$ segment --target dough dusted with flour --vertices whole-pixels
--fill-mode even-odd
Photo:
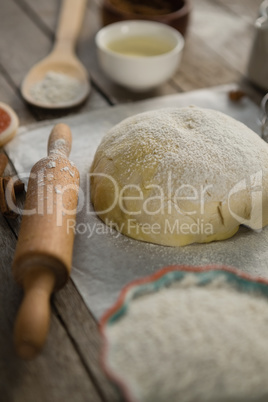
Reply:
[[[96,152],[91,169],[91,199],[96,212],[102,220],[126,235],[136,239],[165,245],[180,246],[196,242],[202,243],[226,239],[234,235],[242,223],[254,229],[259,229],[268,224],[268,145],[255,133],[243,124],[220,112],[196,107],[162,109],[142,113],[126,119],[112,128],[103,139]]]

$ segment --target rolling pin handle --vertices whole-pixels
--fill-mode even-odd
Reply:
[[[48,154],[49,156],[53,154],[62,156],[68,158],[69,155],[71,151],[72,141],[72,135],[69,126],[63,123],[59,123],[54,126],[49,137],[48,144]]]
[[[14,340],[17,353],[22,359],[32,359],[38,354],[44,343],[49,329],[50,319],[50,297],[55,285],[55,276],[52,270],[48,268],[40,269],[39,267],[30,273],[23,282],[25,295],[18,314],[15,325]]]

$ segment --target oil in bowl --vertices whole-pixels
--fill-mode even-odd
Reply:
[[[137,20],[130,20],[111,24],[101,29],[97,34],[95,38],[97,49],[98,60],[101,68],[108,78],[124,87],[136,92],[147,91],[152,89],[158,86],[170,78],[174,73],[178,67],[181,57],[184,44],[183,36],[176,30],[162,23],[149,21]]]
[[[157,38],[153,36],[131,36],[129,37],[116,39],[112,41],[107,43],[107,49],[120,54],[135,57],[147,57],[160,55],[171,51],[175,46],[167,40],[161,38]]]

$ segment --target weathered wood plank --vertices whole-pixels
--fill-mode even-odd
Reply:
[[[214,1],[202,0],[193,0],[194,8],[192,16],[191,31],[202,40],[207,47],[226,60],[233,70],[244,74],[247,64],[254,32],[253,25],[248,23],[244,19],[239,18],[227,9]]]
[[[239,82],[246,70],[253,32],[252,26],[244,19],[240,19],[230,10],[222,5],[217,1],[209,0],[193,0],[193,11],[182,62],[177,74],[174,77],[175,82],[185,91],[195,88],[225,84],[231,82]],[[234,4],[237,4],[238,0],[234,0]]]
[[[61,0],[45,0],[47,1],[39,0],[14,0],[25,12],[29,16],[30,16],[34,23],[39,27],[42,26],[46,33],[50,33],[51,39],[54,34],[56,27],[60,9],[61,4]]]
[[[98,387],[105,401],[110,402],[120,401],[121,399],[117,389],[111,383],[107,378],[100,366],[100,357],[101,341],[97,325],[95,320],[83,302],[78,292],[70,282],[64,288],[56,293],[54,300],[58,313],[64,322],[68,323],[68,330],[74,341],[94,379],[94,382]]]
[[[0,375],[1,400],[11,402],[49,402],[54,401],[99,402],[101,400],[93,385],[90,381],[86,371],[82,365],[69,339],[57,319],[53,314],[51,324],[51,331],[45,348],[42,354],[33,361],[29,362],[24,362],[18,359],[15,355],[9,340],[11,336],[10,330],[1,335],[1,352]]]
[[[186,44],[183,55],[181,66],[174,78],[174,80],[183,91],[189,91],[193,89],[201,88],[219,85],[237,81],[239,77],[239,73],[233,70],[233,68],[226,62],[224,58],[218,55],[208,47],[207,48],[197,35],[190,31],[186,40]]]
[[[51,42],[22,10],[17,4],[9,0],[2,0],[1,3],[0,24],[2,33],[0,36],[0,45],[1,63],[7,72],[9,73],[18,88],[22,80],[33,64],[37,62],[48,53],[51,48]]]
[[[258,14],[258,10],[259,6],[263,0],[242,0],[244,1],[238,0],[209,0],[215,2],[222,6],[227,8],[237,16],[243,19],[249,23],[253,23],[255,21],[256,17]]]

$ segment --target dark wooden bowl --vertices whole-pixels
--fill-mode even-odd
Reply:
[[[170,2],[172,6],[173,11],[167,14],[152,13],[153,11],[147,14],[143,13],[138,13],[130,12],[121,8],[117,7],[109,0],[103,0],[101,6],[101,12],[102,22],[103,26],[116,22],[126,20],[148,20],[161,22],[166,24],[176,29],[185,37],[189,21],[190,14],[192,7],[190,0],[171,0]]]

